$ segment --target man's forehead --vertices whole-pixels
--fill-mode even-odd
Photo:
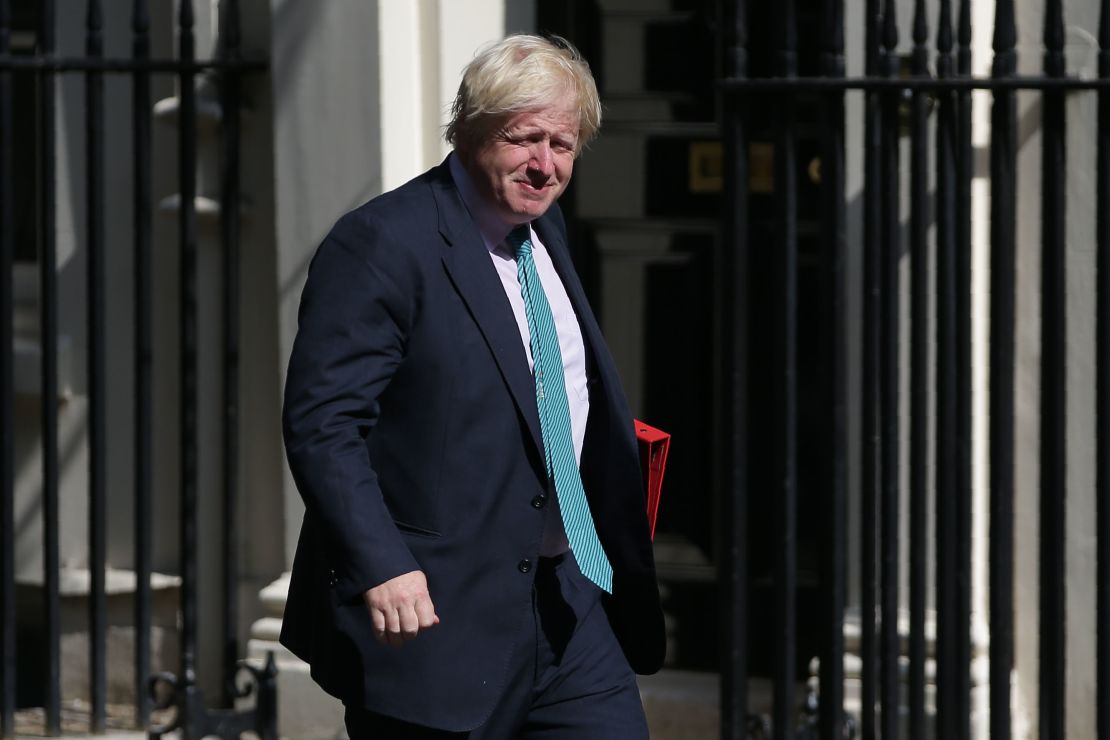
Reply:
[[[512,116],[506,121],[505,128],[511,129],[540,128],[547,128],[556,127],[562,129],[571,129],[576,136],[580,127],[580,118],[576,109],[560,106],[552,106],[530,110],[523,111]]]

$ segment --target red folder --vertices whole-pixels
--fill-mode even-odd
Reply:
[[[662,484],[671,435],[635,419],[634,424],[639,446],[641,469],[646,495],[646,507],[650,533],[654,537]]]

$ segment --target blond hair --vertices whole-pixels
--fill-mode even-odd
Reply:
[[[558,104],[569,94],[579,110],[579,127],[576,154],[595,137],[601,122],[601,106],[595,82],[586,61],[570,43],[558,36],[544,37],[517,33],[482,49],[466,67],[452,109],[452,117],[445,131],[445,139],[456,148],[474,148],[480,145],[512,115]]]

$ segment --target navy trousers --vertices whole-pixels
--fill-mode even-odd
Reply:
[[[348,705],[345,720],[350,740],[607,740],[647,740],[648,732],[635,678],[612,632],[600,600],[600,590],[582,575],[570,555],[556,558],[541,558],[537,567],[529,629],[522,630],[523,638],[516,648],[505,692],[485,724],[468,733],[451,733],[410,724]]]

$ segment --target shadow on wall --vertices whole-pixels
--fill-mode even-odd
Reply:
[[[291,339],[301,289],[315,249],[339,216],[380,193],[380,160],[377,1],[371,0],[356,5],[336,3],[302,3],[285,0],[276,4],[273,11],[271,74],[274,103],[275,151],[275,220],[279,250],[278,300],[282,310],[283,341]]]

